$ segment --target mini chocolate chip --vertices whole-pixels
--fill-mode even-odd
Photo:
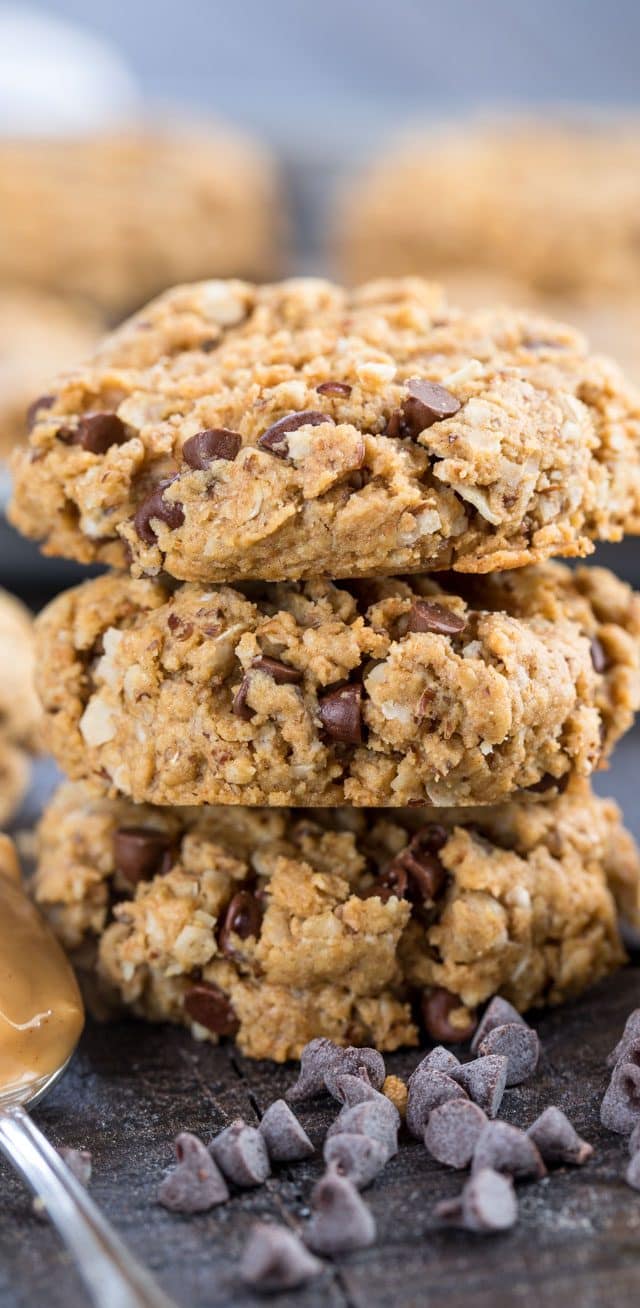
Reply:
[[[26,421],[27,431],[31,432],[36,423],[40,411],[50,409],[56,402],[57,396],[52,394],[45,394],[35,399],[28,407],[26,413]]]
[[[610,1082],[601,1104],[600,1117],[602,1123],[607,1129],[622,1134],[630,1134],[640,1120],[640,1067],[630,1062],[618,1062],[614,1068]]]
[[[596,673],[601,675],[605,673],[610,666],[610,662],[603,645],[596,636],[591,641],[590,648],[591,658],[594,669]]]
[[[346,1177],[360,1190],[372,1182],[385,1166],[389,1156],[385,1145],[371,1136],[346,1131],[326,1137],[323,1154],[327,1166],[334,1169],[342,1176]]]
[[[229,1200],[229,1192],[222,1174],[204,1144],[193,1134],[184,1131],[177,1138],[175,1144],[177,1165],[159,1186],[157,1197],[159,1203],[172,1211],[191,1214],[206,1211]]]
[[[315,388],[317,392],[322,395],[347,398],[351,395],[352,387],[349,383],[329,380],[320,384]]]
[[[298,684],[302,679],[302,672],[268,656],[261,655],[253,659],[251,667],[266,673],[277,685],[290,684]]]
[[[223,954],[230,959],[237,959],[238,953],[231,940],[232,934],[243,940],[253,937],[259,938],[262,916],[262,907],[254,895],[249,890],[240,890],[232,898],[226,910],[218,935],[218,944]]]
[[[237,1119],[219,1133],[209,1145],[211,1155],[225,1176],[239,1187],[248,1188],[263,1184],[270,1174],[270,1165],[266,1143],[263,1137],[257,1129],[248,1125],[241,1119]]]
[[[303,426],[315,426],[332,422],[333,418],[317,411],[309,410],[290,413],[270,426],[259,438],[257,442],[259,447],[280,458],[285,459],[289,454],[289,447],[286,438],[287,433],[294,431]]]
[[[218,986],[207,982],[198,982],[187,991],[184,998],[184,1009],[192,1020],[218,1036],[232,1036],[236,1034],[240,1024],[230,1000]]]
[[[458,635],[467,627],[467,620],[455,613],[447,607],[431,601],[420,600],[413,603],[408,615],[407,633],[430,633],[446,635]]]
[[[443,987],[436,987],[425,993],[421,1001],[421,1008],[424,1025],[429,1036],[437,1042],[460,1043],[469,1039],[475,1029],[475,1020],[470,1016],[464,1026],[454,1026],[449,1020],[449,1015],[453,1010],[463,1007],[461,1000]]]
[[[171,866],[173,839],[167,832],[154,828],[139,826],[117,828],[113,836],[113,852],[115,868],[133,887],[140,881],[152,879],[155,875],[167,872]]]
[[[466,1091],[472,1101],[480,1106],[490,1120],[495,1118],[499,1110],[507,1083],[508,1061],[504,1055],[497,1055],[481,1057],[461,1066],[450,1074]]]
[[[182,455],[188,466],[195,470],[203,470],[208,468],[213,461],[218,460],[234,461],[242,445],[242,438],[238,433],[222,428],[204,429],[188,439],[182,447]]]
[[[431,826],[427,826],[415,834],[407,847],[396,856],[383,874],[386,883],[392,886],[395,881],[400,889],[404,886],[401,897],[407,897],[418,904],[433,903],[443,888],[446,880],[446,870],[434,851],[434,838]],[[448,833],[444,832],[444,843],[448,837]]]
[[[630,1155],[633,1156],[636,1152],[640,1151],[640,1120],[639,1120],[633,1130],[629,1138],[629,1142],[628,1146]]]
[[[494,1027],[508,1024],[519,1023],[526,1026],[525,1021],[514,1006],[500,996],[496,995],[491,1000],[481,1018],[471,1042],[471,1051],[475,1054],[483,1039]]]
[[[407,380],[406,387],[409,394],[399,409],[392,414],[387,425],[387,435],[394,437],[400,436],[416,438],[426,429],[438,422],[455,415],[461,407],[460,401],[444,387],[434,382],[416,378]]]
[[[493,1027],[485,1036],[478,1047],[478,1056],[483,1057],[489,1055],[501,1055],[507,1058],[508,1063],[506,1085],[509,1087],[520,1084],[531,1077],[537,1068],[540,1054],[540,1044],[538,1034],[525,1024],[518,1022]]]
[[[362,727],[361,710],[362,688],[359,684],[346,686],[325,694],[318,702],[318,713],[323,726],[331,738],[341,743],[356,745],[362,743]]]
[[[424,1144],[429,1153],[438,1161],[444,1165],[455,1169],[465,1168],[471,1161],[479,1136],[487,1121],[484,1111],[476,1103],[462,1099],[450,1099],[441,1104],[430,1113],[424,1132]]]
[[[459,1197],[439,1202],[435,1210],[436,1217],[444,1223],[477,1233],[490,1233],[510,1229],[515,1224],[518,1214],[518,1207],[511,1179],[490,1168],[485,1168],[470,1178]]]
[[[297,1235],[286,1228],[271,1223],[257,1222],[252,1227],[241,1258],[240,1267],[240,1276],[243,1282],[258,1291],[267,1294],[296,1289],[323,1271],[322,1262],[306,1249]]]
[[[640,1037],[640,1008],[636,1008],[627,1017],[622,1037],[607,1058],[607,1065],[613,1067],[618,1061],[627,1061],[627,1054],[629,1049]]]
[[[592,1146],[580,1138],[566,1115],[557,1106],[549,1106],[528,1129],[527,1134],[533,1140],[546,1164],[566,1164],[583,1165],[593,1152]]]
[[[400,1123],[400,1117],[397,1109],[389,1098],[373,1087],[369,1080],[357,1075],[347,1072],[342,1074],[334,1075],[333,1095],[346,1109],[367,1102],[377,1102],[381,1100],[391,1103],[396,1115],[394,1119],[399,1127]]]
[[[326,1093],[325,1075],[338,1060],[342,1051],[340,1047],[326,1037],[318,1037],[307,1043],[302,1050],[300,1058],[300,1069],[298,1079],[286,1092],[286,1099],[291,1102],[302,1101]]]
[[[311,1198],[312,1217],[305,1236],[306,1243],[316,1252],[329,1255],[354,1251],[368,1247],[374,1243],[376,1232],[374,1218],[352,1182],[332,1168],[314,1187]]]
[[[400,1118],[397,1110],[385,1096],[379,1095],[376,1099],[356,1104],[351,1107],[344,1106],[327,1132],[327,1138],[346,1133],[351,1134],[361,1134],[377,1140],[386,1149],[388,1159],[398,1151],[398,1133]]]
[[[88,413],[81,418],[73,433],[72,444],[81,445],[86,451],[99,455],[104,454],[111,446],[124,444],[129,438],[125,424],[115,413],[106,412]]]
[[[349,1046],[339,1049],[338,1056],[325,1073],[325,1085],[329,1093],[335,1098],[341,1099],[337,1085],[337,1077],[349,1074],[360,1077],[366,1081],[376,1090],[380,1090],[385,1080],[386,1072],[383,1056],[374,1048]]]
[[[457,1070],[461,1067],[460,1060],[453,1053],[439,1044],[433,1048],[418,1064],[409,1078],[409,1086],[413,1078],[429,1071],[441,1071],[455,1077]]]
[[[514,1179],[540,1179],[546,1175],[546,1168],[536,1144],[523,1130],[503,1121],[490,1121],[483,1129],[478,1139],[474,1152],[471,1171],[475,1173],[487,1167],[510,1176]]]
[[[450,1099],[468,1099],[466,1092],[454,1079],[452,1075],[434,1068],[426,1068],[419,1073],[414,1073],[409,1082],[406,1121],[407,1129],[417,1138],[422,1138],[430,1113],[442,1103]]]
[[[166,502],[163,498],[164,490],[171,484],[173,479],[167,479],[160,482],[156,488],[138,507],[134,516],[134,526],[139,537],[148,545],[155,545],[157,539],[156,534],[151,524],[152,519],[160,520],[173,531],[184,523],[184,513],[183,506],[176,502]]]
[[[625,1175],[625,1179],[628,1185],[636,1190],[640,1191],[640,1152],[636,1152],[632,1157],[627,1167]]]
[[[284,1099],[278,1099],[269,1106],[263,1115],[258,1128],[265,1141],[271,1162],[288,1162],[301,1160],[314,1154],[314,1147],[299,1121]]]

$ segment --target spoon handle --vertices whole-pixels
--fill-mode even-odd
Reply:
[[[72,1254],[95,1308],[176,1308],[173,1303],[158,1286],[150,1273],[136,1261],[96,1207],[90,1197],[22,1107],[13,1106],[0,1111],[0,1149],[34,1192],[44,1202],[48,1215]]]

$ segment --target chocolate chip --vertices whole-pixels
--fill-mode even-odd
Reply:
[[[472,1161],[472,1172],[478,1172],[487,1167],[499,1172],[506,1173],[514,1179],[539,1179],[546,1175],[546,1168],[536,1144],[524,1131],[504,1121],[489,1121],[478,1138]]]
[[[341,1134],[361,1134],[377,1140],[387,1151],[387,1157],[392,1157],[398,1150],[398,1131],[400,1123],[399,1115],[393,1104],[383,1096],[378,1096],[377,1100],[372,1100],[357,1104],[352,1107],[343,1107],[334,1122],[328,1129],[327,1138]]]
[[[374,1101],[381,1098],[386,1098],[371,1083],[369,1079],[350,1072],[342,1072],[338,1063],[331,1076],[331,1094],[344,1106],[351,1107],[359,1103]]]
[[[332,422],[332,418],[317,411],[308,410],[289,414],[270,426],[259,438],[257,442],[259,447],[280,458],[285,459],[289,454],[289,447],[286,438],[287,433],[294,431],[304,426],[315,426]]]
[[[488,1032],[478,1047],[479,1057],[490,1055],[502,1055],[508,1059],[507,1079],[506,1083],[508,1087],[520,1084],[533,1075],[537,1067],[540,1054],[540,1043],[536,1032],[526,1025],[519,1022],[500,1025]]]
[[[172,479],[167,479],[160,482],[157,487],[138,507],[134,516],[134,525],[139,538],[149,545],[154,545],[157,539],[156,534],[151,524],[152,519],[158,519],[173,531],[184,523],[184,513],[183,506],[176,502],[166,502],[163,497],[164,490],[172,484]]]
[[[289,684],[298,684],[302,679],[302,672],[270,657],[261,655],[253,659],[249,671],[245,674],[232,703],[232,713],[242,719],[247,721],[252,718],[253,712],[247,703],[247,696],[251,681],[251,668],[264,672],[278,685]]]
[[[177,1165],[159,1186],[157,1197],[159,1203],[172,1211],[183,1213],[194,1213],[206,1211],[229,1200],[229,1192],[222,1174],[204,1144],[193,1134],[184,1131],[177,1138],[175,1144]]]
[[[111,446],[124,444],[129,438],[126,426],[116,414],[107,412],[99,412],[85,415],[79,422],[73,433],[72,443],[80,446],[87,451],[97,455],[104,454]]]
[[[262,916],[262,908],[254,894],[247,890],[240,890],[232,898],[226,910],[218,935],[218,944],[223,954],[230,959],[238,959],[239,953],[232,941],[233,934],[244,941],[250,937],[259,938]]]
[[[301,1160],[314,1154],[314,1147],[299,1121],[284,1099],[278,1099],[269,1106],[263,1115],[258,1128],[265,1141],[271,1162],[288,1162]]]
[[[489,1233],[510,1229],[515,1224],[518,1214],[517,1202],[511,1180],[490,1168],[486,1168],[472,1176],[465,1186],[460,1196],[452,1200],[441,1201],[436,1207],[435,1214],[437,1218],[447,1224],[478,1233]]]
[[[240,1267],[240,1276],[243,1282],[259,1292],[272,1293],[298,1288],[323,1271],[322,1263],[309,1252],[295,1233],[284,1227],[269,1223],[257,1222],[252,1227],[241,1258]]]
[[[639,1119],[629,1138],[629,1152],[631,1156],[640,1150],[640,1119]]]
[[[290,1102],[299,1102],[326,1093],[325,1075],[339,1058],[342,1051],[340,1047],[326,1037],[319,1037],[307,1043],[301,1052],[299,1076],[297,1082],[286,1090],[285,1097]]]
[[[187,992],[184,999],[184,1009],[191,1019],[214,1034],[221,1036],[232,1036],[236,1034],[240,1024],[230,1000],[218,986],[207,982],[197,982]]]
[[[488,1118],[495,1118],[499,1110],[506,1086],[509,1066],[507,1056],[497,1055],[481,1057],[461,1066],[450,1074],[466,1091],[472,1101],[481,1107]]]
[[[471,1053],[476,1053],[480,1044],[485,1037],[494,1027],[508,1024],[519,1023],[526,1025],[524,1019],[514,1007],[506,1000],[497,995],[492,998],[480,1020],[471,1042]]]
[[[605,673],[610,665],[610,661],[600,640],[595,636],[591,641],[590,650],[592,663],[595,671],[600,675]]]
[[[437,1042],[460,1043],[469,1039],[475,1028],[475,1020],[470,1016],[464,1026],[454,1026],[449,1020],[449,1016],[452,1011],[463,1007],[460,999],[444,988],[436,987],[425,993],[421,1001],[422,1018],[428,1035]]]
[[[565,791],[569,780],[569,772],[558,778],[549,773],[545,773],[539,780],[539,781],[528,786],[527,790],[532,793],[546,793],[555,787],[559,795]]]
[[[257,1129],[248,1125],[241,1119],[237,1119],[219,1133],[209,1145],[211,1155],[225,1176],[239,1187],[248,1188],[263,1184],[270,1174],[269,1156],[264,1138]]]
[[[438,383],[416,378],[407,380],[406,387],[409,394],[402,404],[400,409],[391,415],[387,428],[387,434],[393,437],[398,436],[416,438],[426,429],[438,422],[453,416],[461,409],[461,403],[452,393]]]
[[[426,1069],[419,1074],[414,1073],[409,1083],[406,1119],[406,1124],[411,1134],[420,1139],[423,1135],[430,1113],[441,1104],[451,1099],[468,1099],[466,1092],[449,1074],[433,1068]]]
[[[628,1165],[625,1175],[625,1179],[628,1185],[636,1190],[640,1190],[640,1152],[635,1152]]]
[[[113,852],[115,868],[132,886],[142,881],[151,879],[156,875],[165,873],[170,869],[173,859],[173,839],[167,832],[155,828],[139,826],[120,827],[113,834]]]
[[[328,380],[316,386],[316,390],[320,395],[348,398],[351,394],[352,390],[352,386],[346,382]]]
[[[213,428],[200,431],[186,441],[182,448],[182,456],[188,466],[195,470],[203,470],[208,468],[213,461],[217,460],[234,461],[242,445],[242,437],[236,432],[222,428]]]
[[[92,1155],[90,1151],[67,1146],[59,1146],[56,1151],[62,1160],[72,1173],[76,1180],[86,1189],[89,1185],[92,1173]]]
[[[455,613],[447,607],[431,601],[419,600],[413,604],[407,616],[407,633],[432,633],[446,635],[458,635],[467,627],[467,620]]]
[[[381,1054],[373,1048],[349,1046],[339,1050],[338,1056],[332,1065],[325,1074],[325,1085],[329,1093],[335,1098],[340,1099],[337,1083],[337,1078],[346,1074],[358,1076],[364,1079],[376,1090],[380,1090],[386,1075],[384,1060]]]
[[[326,1137],[323,1152],[324,1159],[328,1167],[332,1167],[342,1176],[346,1177],[360,1190],[370,1184],[386,1165],[389,1155],[385,1145],[378,1140],[368,1135],[343,1132]]]
[[[600,1117],[603,1125],[610,1130],[622,1134],[629,1134],[640,1120],[640,1067],[630,1062],[618,1062],[614,1068],[610,1082],[601,1105]]]
[[[393,892],[401,898],[406,897],[420,905],[431,905],[444,887],[446,880],[446,871],[434,850],[445,844],[449,834],[443,828],[432,824],[417,832],[406,848],[396,855],[375,884],[382,887],[385,901]]]
[[[439,1044],[431,1050],[418,1064],[409,1078],[408,1086],[414,1078],[427,1071],[441,1071],[455,1077],[457,1071],[461,1066],[459,1059],[453,1053]]]
[[[318,702],[318,714],[323,726],[331,738],[341,743],[356,745],[362,743],[362,730],[361,709],[362,687],[358,684],[343,687],[324,695]]]
[[[627,1061],[627,1053],[632,1044],[635,1044],[636,1040],[640,1040],[640,1007],[631,1012],[626,1020],[624,1031],[620,1040],[607,1058],[607,1065],[613,1067],[618,1061]]]
[[[48,410],[55,404],[57,397],[52,394],[45,394],[35,399],[29,406],[26,412],[26,421],[27,431],[31,432],[36,423],[40,411]]]
[[[528,1129],[527,1134],[535,1143],[545,1163],[550,1165],[559,1164],[568,1164],[583,1165],[593,1152],[592,1146],[580,1138],[566,1115],[557,1106],[549,1106]]]
[[[312,1217],[305,1236],[306,1243],[318,1253],[330,1255],[353,1251],[369,1247],[374,1243],[376,1232],[373,1216],[351,1181],[332,1168],[314,1187],[311,1198]]]
[[[451,1099],[441,1104],[431,1112],[424,1133],[424,1144],[429,1153],[438,1161],[444,1165],[456,1169],[462,1169],[470,1164],[478,1138],[486,1123],[487,1119],[480,1106],[470,1101],[459,1099]]]

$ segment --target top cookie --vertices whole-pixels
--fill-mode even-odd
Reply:
[[[170,290],[106,339],[89,364],[54,382],[35,409],[29,449],[17,456],[12,520],[25,534],[42,540],[44,552],[131,568],[134,575],[166,573],[199,582],[366,576],[448,568],[475,573],[522,566],[551,556],[587,554],[594,539],[614,539],[640,528],[640,400],[613,363],[589,355],[582,336],[545,318],[505,310],[465,312],[448,307],[439,289],[420,280],[379,281],[349,292],[321,280],[301,279],[258,288],[239,282],[207,282]]]

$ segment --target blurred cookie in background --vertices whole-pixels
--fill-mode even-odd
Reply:
[[[33,631],[31,614],[22,603],[6,591],[0,589],[0,825],[4,825],[15,813],[26,793],[30,779],[30,756],[40,749],[41,708],[34,687]]]

